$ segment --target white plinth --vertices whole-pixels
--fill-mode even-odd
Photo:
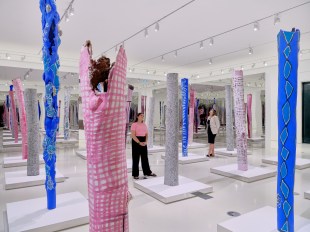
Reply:
[[[44,168],[40,169],[40,174],[37,176],[27,176],[27,170],[6,172],[4,174],[5,188],[6,190],[11,189],[21,188],[35,186],[40,185],[44,185],[46,177],[45,170]],[[67,178],[56,169],[56,181],[57,183],[66,181],[64,180]]]
[[[76,153],[76,155],[80,157],[85,160],[87,159],[87,151],[85,150],[77,150]]]
[[[53,210],[46,210],[46,197],[22,201],[7,204],[7,221],[10,232],[28,231],[35,232],[43,231],[47,232],[63,230],[69,228],[87,224],[89,220],[88,200],[78,192],[69,193],[57,195],[57,207]]]
[[[164,185],[164,177],[151,178],[144,180],[134,181],[134,187],[144,192],[158,200],[164,203],[169,203],[194,197],[191,193],[199,191],[206,193],[210,193],[213,191],[213,187],[210,186],[197,181],[192,180],[182,176],[179,176],[179,186],[170,186]]]
[[[227,148],[216,148],[215,150],[215,154],[226,156],[231,157],[236,157],[237,155],[237,149],[235,149],[232,151],[228,151]]]
[[[295,164],[296,169],[301,170],[301,169],[305,169],[310,167],[310,159],[296,158],[296,166]],[[266,157],[268,158],[264,158],[263,157],[262,162],[268,164],[277,165],[278,163],[278,157]]]
[[[78,144],[78,140],[70,138],[70,139],[67,140],[63,139],[56,139],[56,144],[67,145],[71,145],[71,144],[73,145]]]
[[[9,137],[4,137],[3,140],[3,142],[15,141],[15,138]],[[20,137],[18,137],[18,140],[20,141],[23,139]]]
[[[260,137],[255,137],[251,138],[248,138],[248,141],[253,142],[261,142],[265,140],[264,138]]]
[[[249,165],[247,171],[239,171],[238,168],[237,164],[230,164],[228,165],[216,167],[210,169],[211,173],[217,174],[232,178],[249,183],[252,182],[276,176],[277,171],[272,169],[257,167]]]
[[[308,191],[304,193],[304,198],[309,199],[310,201],[310,191]]]
[[[22,142],[20,141],[19,140],[16,144],[14,141],[6,141],[8,142],[3,142],[3,148],[19,147],[23,146],[22,145]]]
[[[204,155],[201,155],[192,153],[188,153],[188,156],[187,157],[183,157],[181,152],[180,154],[179,152],[179,156],[178,163],[181,164],[186,164],[200,162],[208,161],[210,159]],[[163,159],[165,159],[165,154],[162,154],[161,157]]]
[[[250,212],[235,218],[230,219],[217,225],[217,232],[277,232],[277,215],[276,208],[271,207],[267,206]],[[299,216],[295,216],[295,232],[310,232],[310,220]]]
[[[3,167],[5,168],[14,167],[27,166],[27,159],[22,159],[22,154],[18,155],[20,156],[8,157],[4,157],[3,160]],[[40,158],[40,164],[43,164],[44,162],[43,158],[41,156]]]
[[[152,148],[148,148],[148,153],[152,153],[163,152],[165,151],[165,147],[161,146],[152,145],[154,146]]]
[[[207,147],[207,144],[205,144],[193,142],[194,143],[192,143],[188,145],[188,149],[200,148],[204,148]],[[179,143],[179,147],[182,147],[182,143]]]

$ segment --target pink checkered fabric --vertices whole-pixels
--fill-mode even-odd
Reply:
[[[24,99],[22,84],[20,79],[16,79],[12,81],[15,91],[17,99],[19,109],[20,119],[20,124],[22,139],[22,157],[23,159],[27,159],[28,157],[28,149],[27,132],[27,128],[26,113]]]
[[[127,170],[125,148],[125,128],[126,120],[125,116],[126,98],[125,92],[126,82],[126,73],[127,59],[124,49],[120,48],[115,64],[109,75],[108,92],[96,95],[91,89],[89,76],[90,56],[87,48],[83,47],[81,52],[80,63],[80,86],[82,97],[82,102],[87,151],[88,189],[90,220],[90,231],[111,232],[120,232],[129,231],[128,222],[128,187]]]
[[[12,121],[12,125],[14,128],[14,133],[15,143],[19,142],[18,141],[18,126],[17,117],[15,101],[14,96],[14,91],[9,91],[9,94],[11,102],[10,107],[11,107]]]

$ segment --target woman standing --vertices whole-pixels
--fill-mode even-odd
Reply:
[[[132,175],[134,179],[139,179],[139,163],[140,157],[141,155],[142,168],[144,176],[144,178],[147,178],[147,176],[151,176],[156,177],[156,174],[152,173],[150,169],[148,158],[147,142],[148,136],[148,132],[146,124],[143,122],[144,118],[144,114],[143,113],[139,113],[135,121],[132,125],[131,127],[132,147],[132,159],[133,163],[132,168]]]
[[[207,157],[214,157],[214,145],[216,134],[217,134],[220,127],[220,123],[216,113],[216,110],[212,109],[209,111],[209,115],[207,121],[208,128],[207,131],[208,135],[209,151],[207,155]]]

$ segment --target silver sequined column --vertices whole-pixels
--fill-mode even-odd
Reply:
[[[39,147],[41,143],[40,144],[39,133],[39,124],[38,111],[37,94],[37,90],[35,89],[25,89],[24,94],[25,105],[26,111],[27,129],[28,141],[28,148],[27,171],[27,175],[30,176],[34,176],[39,175],[39,165],[40,167],[39,158]]]
[[[148,130],[148,145],[147,143],[148,148],[153,148],[153,139],[154,125],[153,127],[154,119],[154,109],[155,101],[154,97],[150,97],[149,100],[148,113],[147,111],[148,118],[148,122],[147,126]]]
[[[166,146],[165,165],[165,169],[164,184],[170,186],[178,186],[178,139],[179,121],[178,116],[179,118],[178,95],[178,73],[169,73],[167,76],[167,103],[166,134]]]
[[[232,92],[231,87],[230,85],[226,85],[225,88],[225,94],[226,94],[225,98],[226,116],[226,141],[227,151],[233,151],[234,149],[234,139],[233,128],[233,124],[232,105]]]
[[[70,130],[69,113],[70,100],[71,94],[71,88],[67,88],[65,89],[64,98],[64,140],[68,140],[70,137],[70,133],[69,128]]]

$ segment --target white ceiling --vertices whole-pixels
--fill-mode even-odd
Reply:
[[[141,63],[141,62],[187,45],[249,23],[306,2],[305,0],[275,0],[271,1],[239,0],[232,1],[226,0],[211,1],[207,0],[197,0],[160,22],[160,30],[156,33],[153,26],[148,30],[149,36],[146,40],[142,32],[125,43],[129,67],[135,67],[135,73],[128,73],[128,77],[150,79],[164,79],[163,72],[179,72],[183,76],[199,75],[208,76],[211,71],[215,73],[223,70],[227,73],[229,68],[236,68],[242,65],[250,67],[254,63],[261,66],[264,60],[276,60],[277,53],[276,36],[280,29],[290,30],[293,26],[300,29],[302,34],[301,41],[301,49],[310,49],[310,4],[305,5],[288,12],[281,14],[281,23],[275,26],[273,24],[273,17],[260,22],[260,31],[254,33],[253,24],[215,38],[215,44],[210,48],[207,41],[205,41],[205,48],[200,51],[198,43],[178,52],[178,57],[174,57],[173,53],[166,55],[163,63],[160,58]],[[74,0],[75,15],[71,17],[69,22],[62,21],[60,26],[63,31],[62,42],[59,50],[62,72],[77,72],[80,47],[88,39],[92,40],[95,56],[121,42],[126,38],[156,21],[189,1],[190,0],[168,0],[147,1],[138,0],[124,1],[116,0],[112,1],[98,0],[87,1]],[[8,66],[12,69],[0,68],[0,80],[11,80],[30,68],[37,69],[42,68],[39,53],[42,45],[41,18],[38,0],[0,0],[0,66]],[[70,0],[57,1],[58,10],[61,16],[70,2]],[[247,50],[250,45],[254,48],[254,54],[249,56]],[[115,55],[114,49],[106,54],[114,60]],[[39,71],[38,75],[34,75],[33,80],[40,81],[42,76]],[[11,60],[5,59],[5,52],[13,55]],[[147,75],[146,70],[157,71],[155,75]],[[26,55],[26,61],[20,61],[20,55]],[[213,58],[213,65],[208,64],[209,58]],[[17,67],[23,68],[22,70],[12,71]]]

